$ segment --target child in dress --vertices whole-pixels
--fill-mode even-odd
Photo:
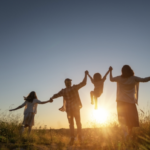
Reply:
[[[27,97],[24,97],[25,102],[21,105],[14,109],[9,110],[9,111],[13,111],[21,108],[25,106],[24,113],[24,119],[22,125],[21,134],[21,136],[24,130],[24,128],[28,127],[29,128],[28,131],[28,135],[30,134],[32,127],[34,124],[34,117],[37,112],[37,105],[40,104],[44,104],[50,102],[50,100],[41,102],[40,99],[39,101],[36,95],[36,92],[32,91],[32,93],[31,91]]]
[[[103,78],[102,78],[100,73],[95,73],[93,77],[93,79],[88,73],[88,75],[91,80],[91,81],[94,85],[94,91],[92,91],[90,92],[91,100],[91,104],[94,104],[93,98],[95,101],[95,109],[97,109],[97,98],[100,97],[103,92],[103,84],[106,79],[107,74],[108,76],[109,71],[110,70],[108,70]]]

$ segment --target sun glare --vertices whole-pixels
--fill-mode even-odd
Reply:
[[[97,110],[92,110],[92,120],[96,121],[98,123],[106,123],[108,119],[108,111],[106,109],[102,108],[98,108]]]

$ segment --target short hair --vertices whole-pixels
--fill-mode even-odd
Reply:
[[[72,81],[71,79],[67,78],[66,78],[64,82],[66,86],[67,84],[68,80],[69,82]]]
[[[99,73],[95,73],[93,77],[93,79],[95,82],[101,80],[101,74]]]
[[[34,99],[37,99],[37,96],[35,91],[32,91],[32,93],[31,91],[27,97],[24,97],[24,100],[32,103]]]
[[[121,77],[126,78],[133,76],[134,76],[134,72],[129,65],[124,65],[122,68],[122,73]]]

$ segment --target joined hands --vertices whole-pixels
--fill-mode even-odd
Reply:
[[[87,75],[90,73],[86,70],[85,73]]]
[[[54,99],[50,98],[49,102],[53,102],[53,100]]]
[[[113,69],[110,65],[109,70],[110,71],[114,70]]]

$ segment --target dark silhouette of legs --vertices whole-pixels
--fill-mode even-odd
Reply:
[[[70,134],[71,138],[74,138],[74,124],[73,115],[71,111],[70,115],[69,113],[67,117],[68,117],[69,126],[70,130]]]
[[[81,123],[80,110],[77,110],[74,114],[75,119],[76,121],[77,129],[77,133],[79,142],[83,141],[82,140],[82,134],[81,133],[82,127]]]
[[[68,122],[69,122],[70,133],[71,139],[69,143],[69,145],[73,145],[74,143],[74,137],[75,139],[74,134],[74,123],[73,116],[73,112],[69,112],[71,113],[67,113]]]
[[[78,109],[76,110],[69,112],[71,113],[67,113],[68,123],[69,121],[70,133],[71,139],[69,143],[69,145],[73,145],[75,136],[74,133],[74,119],[73,121],[74,117],[76,122],[77,128],[77,133],[79,142],[81,142],[82,141],[81,136],[81,128],[82,130],[81,122],[80,113],[80,109]]]

